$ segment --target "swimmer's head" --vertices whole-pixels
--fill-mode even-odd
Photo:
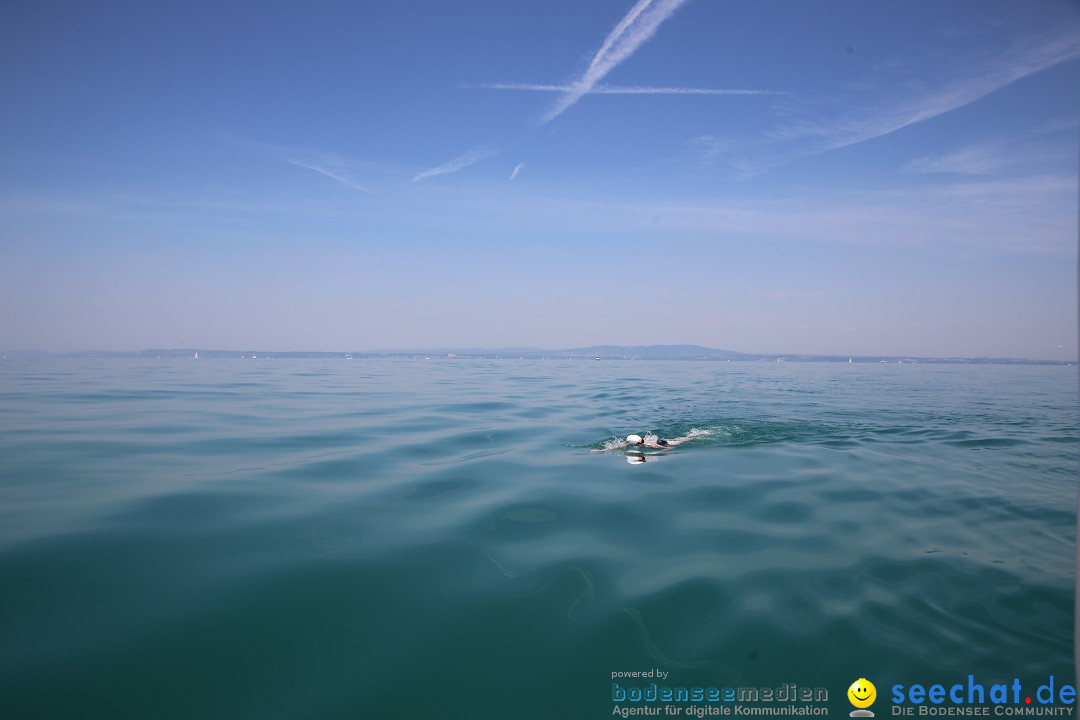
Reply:
[[[639,445],[644,443],[644,439],[640,436],[635,434],[627,435],[626,442],[629,444],[635,445]]]

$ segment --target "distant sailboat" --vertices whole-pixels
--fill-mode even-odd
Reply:
[[[194,359],[199,359],[199,356],[197,350],[194,355]]]

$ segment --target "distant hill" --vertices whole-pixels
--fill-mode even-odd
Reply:
[[[634,359],[699,360],[719,360],[748,358],[746,354],[694,345],[666,345],[632,346],[597,345],[588,347],[565,349],[544,349],[532,347],[478,348],[440,348],[382,351],[375,351],[362,354],[371,355],[414,356],[419,355],[445,357],[449,355],[461,358],[471,357],[534,358],[585,358]]]
[[[702,360],[733,359],[748,358],[745,354],[727,350],[715,349],[697,345],[670,345],[624,346],[599,345],[588,347],[557,351],[551,351],[548,355],[587,356],[606,358]]]

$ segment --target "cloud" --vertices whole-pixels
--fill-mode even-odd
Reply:
[[[283,161],[298,167],[304,168],[326,176],[350,188],[363,192],[370,192],[368,188],[358,183],[352,179],[344,168],[344,162],[334,159],[319,161],[302,160],[292,157],[283,157]]]
[[[483,212],[494,226],[527,227],[539,236],[558,237],[576,236],[654,242],[661,235],[690,249],[696,242],[726,247],[781,241],[806,243],[807,247],[849,246],[918,252],[990,252],[1024,256],[1076,258],[1076,170],[1047,174],[1029,174],[1006,178],[965,177],[949,183],[905,183],[895,189],[804,190],[767,197],[678,196],[677,200],[648,194],[600,198],[568,191],[511,193],[492,205],[489,189],[465,188],[444,201],[457,213]]]
[[[970,72],[953,74],[951,80],[942,83],[932,91],[918,95],[910,95],[902,101],[878,105],[867,112],[848,116],[837,122],[792,125],[775,134],[776,139],[817,137],[821,143],[811,152],[822,152],[848,146],[893,133],[911,125],[931,119],[975,102],[1019,80],[1064,62],[1080,57],[1080,33],[1075,25],[1063,31],[1030,38],[1017,44],[1008,52]]]
[[[925,156],[917,158],[907,163],[901,168],[902,172],[920,174],[943,173],[969,175],[989,175],[998,171],[1006,164],[1000,144],[996,143],[970,146],[938,156]]]
[[[370,192],[369,188],[358,182],[349,170],[350,165],[356,165],[337,155],[302,148],[279,145],[231,135],[224,135],[227,141],[257,155],[269,158],[318,173],[352,189],[363,192]],[[370,170],[371,163],[360,163]]]
[[[761,89],[736,89],[650,86],[614,86],[597,84],[590,90],[590,94],[608,94],[631,95],[656,94],[663,95],[772,95],[787,94],[787,92]],[[570,93],[574,89],[573,85],[519,83],[489,83],[477,86],[483,89]]]
[[[1072,117],[1057,116],[1048,120],[1031,131],[1031,135],[1049,135],[1064,132],[1075,133],[1080,126],[1080,118]]]
[[[968,55],[947,66],[915,58],[903,63],[894,63],[890,71],[878,71],[891,76],[886,84],[881,76],[867,88],[852,90],[832,98],[791,97],[785,101],[784,113],[792,119],[769,130],[755,142],[744,138],[740,146],[723,157],[737,172],[753,175],[797,159],[846,147],[888,135],[964,107],[1027,77],[1080,57],[1080,22],[1071,24],[1015,42],[1009,49],[992,56],[979,57]],[[947,158],[923,158],[906,168],[908,172],[961,172],[967,174],[981,174],[989,170],[992,160],[988,154],[980,158],[973,149]],[[722,153],[716,143],[696,141],[706,162],[716,161]]]
[[[689,143],[700,155],[703,164],[710,164],[729,153],[741,144],[737,139],[730,137],[718,137],[706,134],[692,139]]]
[[[541,125],[550,122],[595,88],[601,79],[622,62],[631,56],[641,45],[652,37],[661,24],[673,14],[686,0],[639,0],[607,36],[586,70],[579,79],[569,85],[559,100],[541,119]]]
[[[455,172],[483,160],[498,154],[498,150],[485,146],[477,146],[465,153],[439,166],[421,172],[412,177],[412,182],[417,182],[433,176]]]
[[[976,176],[1044,172],[1049,168],[1061,168],[1074,167],[1076,151],[1075,122],[1066,135],[1055,130],[1060,124],[1044,122],[1017,137],[1007,138],[995,138],[959,147],[947,152],[917,157],[902,166],[901,171],[908,174],[944,174]]]
[[[508,181],[513,181],[524,167],[524,163],[520,163],[515,166],[508,180]]]

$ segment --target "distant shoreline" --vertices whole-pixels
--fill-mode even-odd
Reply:
[[[1028,365],[1076,365],[1077,359],[1043,359],[976,357],[944,357],[869,355],[771,354],[752,354],[695,346],[597,346],[564,350],[546,350],[533,348],[396,350],[362,351],[302,351],[228,350],[193,348],[126,351],[76,351],[72,352],[16,351],[0,352],[2,359],[33,358],[167,358],[186,357],[204,359],[320,359],[337,359],[506,360],[554,360],[627,361],[644,360],[734,362],[798,362],[870,364]]]

